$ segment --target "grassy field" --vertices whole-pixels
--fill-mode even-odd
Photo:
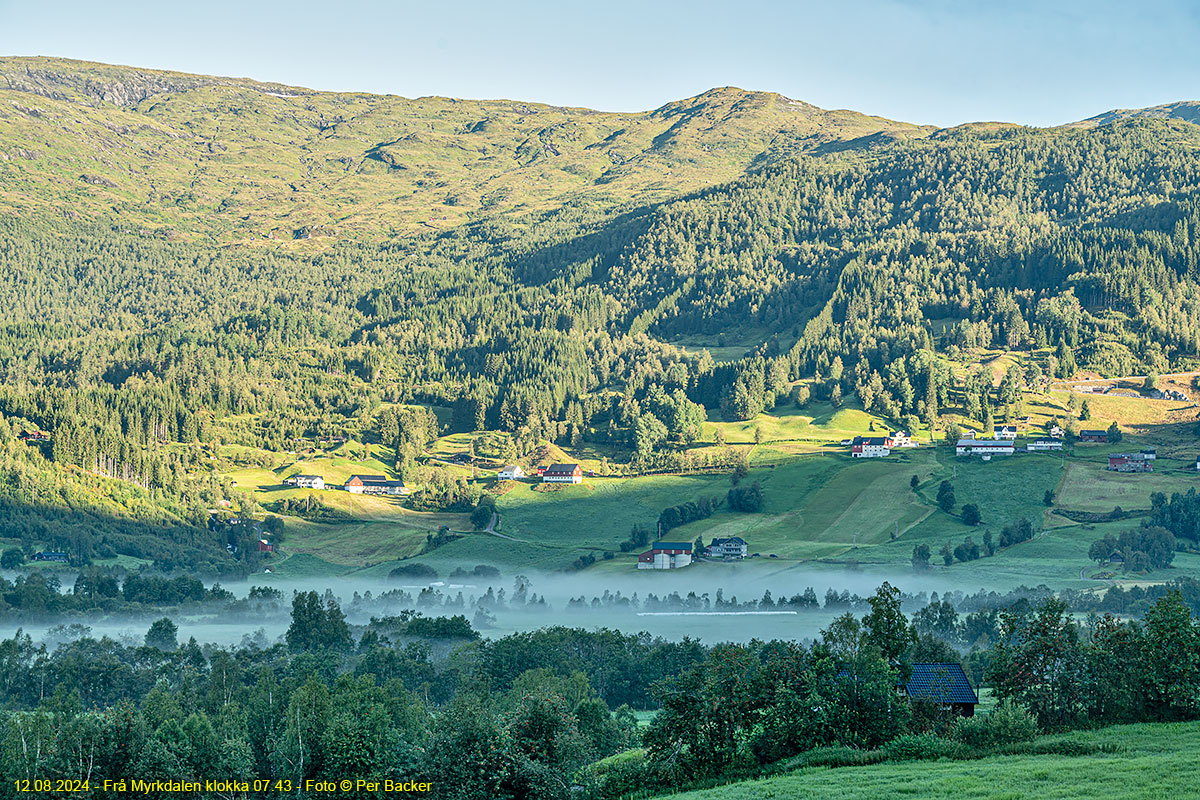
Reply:
[[[1127,510],[1149,508],[1149,495],[1154,492],[1177,492],[1200,486],[1200,472],[1194,469],[1194,462],[1183,462],[1160,459],[1156,460],[1154,473],[1145,474],[1130,474],[1109,472],[1101,466],[1102,454],[1094,462],[1072,461],[1068,463],[1058,494],[1058,503],[1067,508],[1096,512],[1111,511],[1116,505]],[[1183,465],[1191,463],[1192,469],[1185,469]]]
[[[695,569],[729,569],[741,574],[785,573],[792,569],[838,572],[849,569],[882,576],[909,572],[913,546],[926,543],[934,554],[930,576],[942,587],[968,591],[1045,583],[1058,588],[1090,585],[1087,549],[1094,540],[1138,524],[1137,519],[1084,525],[1054,513],[1042,502],[1046,490],[1055,490],[1060,508],[1090,511],[1148,508],[1150,491],[1184,491],[1200,482],[1200,476],[1169,459],[1160,459],[1159,470],[1147,476],[1107,473],[1105,455],[1111,446],[1079,447],[1077,457],[1026,453],[989,462],[956,457],[945,447],[901,451],[891,458],[859,461],[840,455],[789,456],[772,467],[753,467],[747,480],[763,485],[766,506],[761,514],[736,513],[723,509],[711,517],[670,531],[667,538],[688,541],[741,535],[761,557],[740,564]],[[703,497],[723,497],[730,487],[727,474],[594,479],[548,492],[537,491],[533,482],[522,483],[498,499],[502,536],[470,532],[465,515],[417,513],[404,508],[398,499],[356,496],[333,490],[320,493],[325,504],[353,513],[355,522],[329,525],[289,519],[285,552],[312,555],[335,570],[385,574],[399,559],[414,558],[444,573],[459,565],[492,564],[508,572],[561,570],[587,552],[599,559],[587,572],[597,577],[635,574],[635,553],[620,553],[618,547],[635,524],[652,529],[663,508]],[[938,554],[944,544],[957,545],[968,536],[981,545],[985,530],[998,540],[1002,526],[1027,517],[1039,532],[1034,540],[997,552],[993,557],[944,567]],[[265,501],[305,492],[279,488],[277,475],[288,470],[247,469],[228,474]],[[1151,574],[1149,580],[1167,580],[1182,574],[1200,574],[1200,557],[1180,553],[1172,570]],[[431,552],[420,554],[426,535],[443,524],[466,535]],[[934,497],[941,480],[953,483],[957,503],[949,515],[935,506]],[[965,502],[979,505],[983,523],[966,527],[957,514]],[[365,465],[328,463],[325,474],[359,469]],[[908,484],[914,474],[921,483],[915,494]],[[610,561],[599,558],[606,551],[616,554]]]
[[[711,441],[717,430],[722,431],[730,444],[754,443],[756,430],[761,430],[764,439],[775,447],[796,443],[807,443],[811,445],[821,445],[839,442],[857,435],[884,435],[892,428],[883,419],[858,409],[848,408],[836,409],[828,403],[812,402],[802,409],[789,402],[783,402],[780,407],[769,413],[761,413],[751,420],[728,421],[715,420],[705,424],[704,438]]]
[[[1004,800],[1088,798],[1092,800],[1157,800],[1164,797],[1195,797],[1200,780],[1200,723],[1117,726],[1094,732],[1068,734],[1058,738],[1068,738],[1117,750],[1082,756],[997,756],[979,760],[891,763],[838,769],[814,768],[782,776],[675,795],[678,800],[763,800],[770,798],[837,800],[874,800],[878,798],[911,797],[926,800]]]
[[[887,459],[851,460],[840,443],[854,435],[886,432],[887,422],[859,409],[812,401],[804,410],[788,402],[749,421],[710,420],[697,447],[711,447],[717,433],[748,454],[751,480],[763,485],[766,506],[760,514],[733,513],[727,509],[668,533],[670,540],[742,536],[761,557],[736,565],[696,565],[688,574],[714,570],[751,575],[787,575],[789,571],[858,571],[876,578],[910,573],[913,546],[927,544],[933,555],[930,578],[941,587],[968,591],[1045,583],[1056,588],[1095,586],[1087,551],[1093,540],[1138,524],[1138,519],[1092,524],[1075,522],[1042,503],[1047,490],[1055,491],[1055,507],[1070,511],[1100,512],[1149,508],[1149,493],[1183,491],[1198,485],[1189,423],[1180,422],[1180,403],[1098,395],[1088,398],[1095,427],[1107,426],[1106,411],[1122,415],[1127,439],[1114,445],[1077,445],[1071,454],[1026,454],[1020,441],[1017,455],[988,462],[955,456],[946,446],[930,447],[927,431],[917,431],[920,449],[899,451]],[[723,498],[731,485],[727,474],[682,476],[598,477],[548,492],[536,490],[534,481],[522,482],[497,500],[502,522],[500,536],[471,531],[465,515],[415,513],[396,498],[364,497],[333,490],[319,493],[324,504],[354,516],[354,522],[328,525],[289,519],[285,552],[316,558],[303,568],[386,574],[399,559],[415,558],[444,574],[458,566],[493,564],[508,573],[564,570],[585,553],[598,558],[587,574],[599,578],[635,575],[636,554],[618,551],[634,525],[653,529],[663,508],[706,497]],[[357,471],[391,475],[387,449],[350,444],[321,455],[293,457],[222,448],[221,462],[266,463],[221,472],[264,504],[307,493],[281,485],[284,477],[299,472],[318,474],[335,486]],[[1024,517],[1039,531],[1035,539],[973,562],[943,565],[939,553],[944,545],[956,546],[969,536],[980,545],[987,530],[998,540],[1001,528]],[[427,453],[438,460],[474,450],[492,460],[509,447],[505,434],[452,432],[436,440]],[[1106,472],[1107,454],[1152,444],[1160,448],[1154,474],[1137,475]],[[1047,395],[1026,394],[1030,434],[1070,405],[1070,392],[1060,387]],[[592,444],[571,452],[550,444],[535,461],[574,461],[598,469],[607,451]],[[1158,580],[1200,573],[1200,558],[1180,553],[1173,569],[1144,576],[1117,576],[1121,581]],[[462,537],[423,555],[425,537],[445,524]],[[942,479],[953,483],[957,502],[949,514],[933,502]],[[1000,376],[1016,356],[999,352],[981,355],[982,363]],[[958,515],[966,502],[979,506],[983,523],[968,528]],[[491,482],[492,472],[456,465],[455,473]],[[920,484],[915,494],[908,483],[915,474]]]

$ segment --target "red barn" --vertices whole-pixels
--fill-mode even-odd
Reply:
[[[1153,471],[1152,462],[1142,453],[1129,453],[1127,454],[1111,454],[1108,458],[1108,470],[1127,473],[1147,473]]]
[[[577,484],[581,483],[583,479],[583,472],[581,468],[578,464],[554,464],[542,471],[541,474],[544,482],[568,483]]]

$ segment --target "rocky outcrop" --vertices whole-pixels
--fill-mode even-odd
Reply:
[[[0,88],[30,93],[54,99],[94,104],[107,103],[125,108],[133,107],[154,96],[216,85],[237,86],[275,96],[298,97],[311,91],[272,83],[117,66],[61,59],[21,58],[0,58]]]

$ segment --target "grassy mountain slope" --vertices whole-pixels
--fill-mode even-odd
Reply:
[[[1193,123],[1200,123],[1200,101],[1183,101],[1138,109],[1115,109],[1072,124],[1067,127],[1094,127],[1137,118],[1180,120]]]
[[[0,206],[25,211],[68,206],[81,215],[119,215],[133,223],[231,239],[403,233],[455,225],[482,213],[539,210],[586,198],[605,204],[654,201],[727,180],[798,153],[875,144],[928,133],[931,129],[847,111],[827,111],[774,94],[722,88],[645,113],[609,113],[505,100],[482,101],[324,92],[240,79],[219,78],[44,58],[0,58]]]

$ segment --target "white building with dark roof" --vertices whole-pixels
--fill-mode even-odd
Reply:
[[[891,454],[891,449],[888,437],[868,437],[856,436],[851,443],[851,455],[855,458],[885,457]]]
[[[1012,455],[1015,451],[1015,444],[1009,440],[981,439],[960,439],[956,445],[956,455],[966,455],[970,456],[979,455],[989,458],[993,455]]]
[[[581,467],[577,464],[553,464],[542,473],[542,478],[544,483],[565,483],[578,484],[582,483],[583,477],[583,473]]]
[[[710,544],[705,550],[705,555],[712,558],[733,559],[745,558],[748,553],[748,543],[740,537],[731,537],[729,538],[714,538]]]
[[[285,485],[301,488],[316,489],[321,490],[325,488],[325,484],[324,480],[321,476],[313,475],[296,474],[289,477],[284,481]]]

